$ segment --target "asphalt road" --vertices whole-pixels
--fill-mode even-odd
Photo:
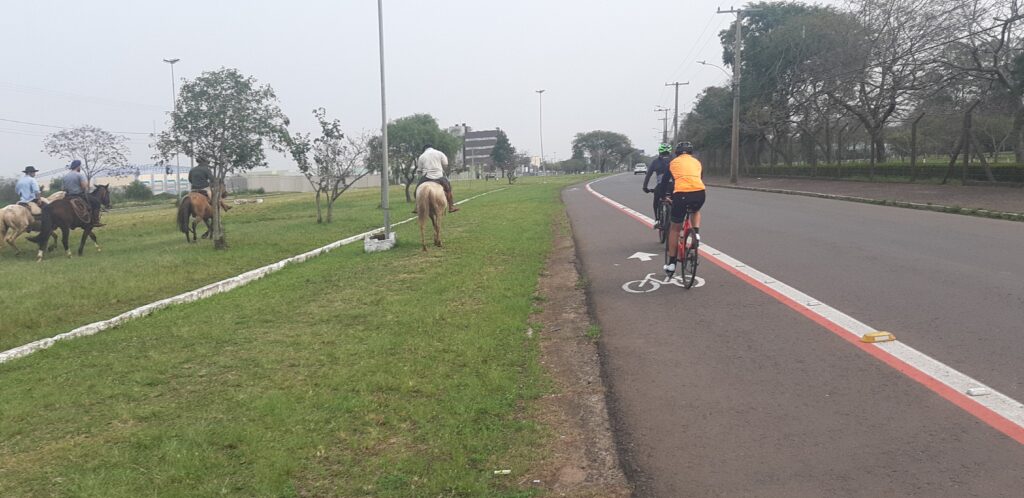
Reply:
[[[602,359],[613,419],[624,462],[640,496],[1021,496],[1024,484],[1024,445],[984,420],[717,265],[702,261],[698,274],[706,284],[688,291],[670,284],[640,295],[623,290],[623,284],[653,274],[660,279],[661,249],[653,230],[590,193],[580,184],[563,192],[595,313],[602,328]],[[711,188],[705,208],[702,235],[705,243],[875,328],[894,332],[900,341],[1017,400],[1023,399],[1024,258],[1024,225],[1018,223],[811,198]],[[650,197],[640,191],[641,176],[621,175],[592,184],[594,190],[651,217]],[[638,251],[657,255],[651,260],[626,259]]]

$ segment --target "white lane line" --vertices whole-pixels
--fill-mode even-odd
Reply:
[[[373,230],[349,237],[286,259],[204,286],[198,289],[160,300],[128,311],[107,320],[92,323],[52,337],[42,339],[4,351],[0,353],[0,364],[50,347],[60,341],[93,335],[133,319],[144,317],[158,310],[177,304],[183,304],[203,299],[232,290],[280,270],[289,264],[302,262],[348,244],[361,240],[367,236],[383,232],[384,228],[380,227]],[[503,187],[474,196],[455,203],[461,204],[495,192],[504,191],[509,187]],[[397,226],[415,220],[414,216],[392,225]]]
[[[877,330],[860,321],[766,274],[748,266],[736,259],[702,242],[704,257],[735,274],[744,276],[746,281],[756,287],[770,290],[769,294],[808,317],[818,316],[833,326],[827,328],[837,333],[845,334],[850,341],[931,389],[1020,443],[1024,444],[1024,404],[933,358],[900,341],[867,344],[857,342],[861,336]],[[603,201],[646,224],[652,227],[654,220],[594,190],[591,182],[585,186],[588,191]],[[914,373],[920,374],[949,388],[953,393],[944,392]],[[966,392],[980,388],[989,392],[985,396],[969,397]],[[1012,427],[993,417],[993,414],[1012,423]],[[978,405],[988,410],[977,410]],[[903,365],[898,365],[883,356]]]

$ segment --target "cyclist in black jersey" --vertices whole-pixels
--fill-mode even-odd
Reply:
[[[658,220],[661,200],[665,196],[662,185],[662,178],[668,171],[669,165],[672,159],[671,153],[672,149],[669,144],[660,144],[658,148],[659,156],[652,161],[648,167],[644,180],[643,189],[645,193],[654,193],[653,206],[656,222],[653,229],[658,229],[663,220]],[[648,188],[648,184],[652,174],[655,175],[655,186],[653,190]]]

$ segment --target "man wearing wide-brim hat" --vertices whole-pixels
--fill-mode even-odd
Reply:
[[[22,171],[25,175],[17,181],[15,189],[19,197],[18,203],[28,207],[30,203],[38,203],[41,198],[41,192],[37,181],[34,177],[38,171],[34,166],[28,166]]]

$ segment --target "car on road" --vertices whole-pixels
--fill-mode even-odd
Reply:
[[[640,174],[646,174],[647,168],[648,167],[644,164],[642,163],[638,163],[634,166],[633,171],[633,175]]]

